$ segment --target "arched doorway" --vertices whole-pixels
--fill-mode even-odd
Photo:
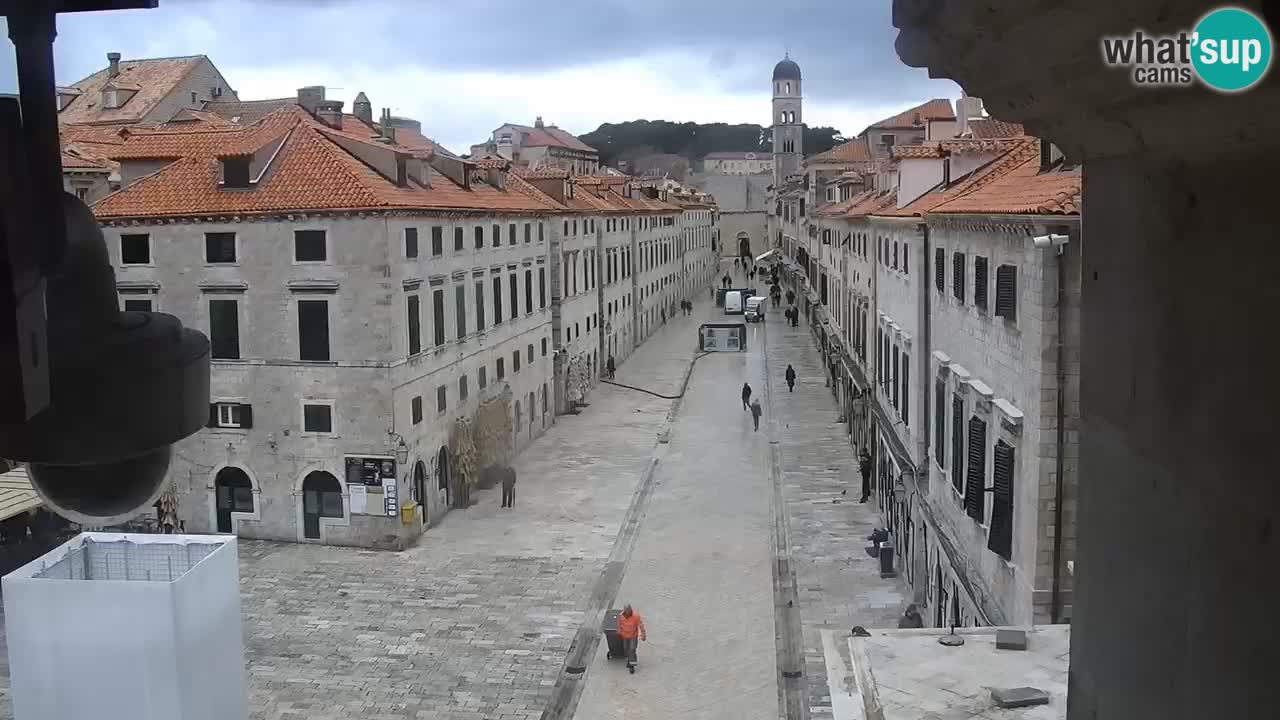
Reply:
[[[752,253],[749,236],[746,232],[740,232],[737,234],[738,250],[739,257],[750,258],[752,257]]]
[[[341,486],[336,477],[325,471],[312,471],[304,479],[302,488],[303,492],[304,539],[321,539],[320,528],[320,518],[344,518],[344,512]]]
[[[414,464],[412,484],[415,494],[415,499],[421,507],[421,513],[422,523],[425,524],[427,520],[427,500],[425,474],[426,476],[425,465],[420,459]]]
[[[220,469],[215,478],[216,528],[219,533],[234,533],[234,525],[232,521],[232,513],[252,513],[254,509],[254,501],[252,483],[246,472],[241,468],[229,466]]]

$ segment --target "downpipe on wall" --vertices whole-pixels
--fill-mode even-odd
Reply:
[[[1066,252],[1069,235],[1052,234],[1033,238],[1034,247],[1052,249],[1055,254],[1058,285],[1056,303],[1057,312],[1056,369],[1056,427],[1055,491],[1053,565],[1050,617],[1051,623],[1058,624],[1061,620],[1062,528],[1064,489],[1065,408],[1065,386],[1066,382],[1065,359],[1066,301]]]

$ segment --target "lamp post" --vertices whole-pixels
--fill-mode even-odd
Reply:
[[[398,466],[402,467],[407,465],[409,457],[409,449],[403,436],[393,430],[388,430],[388,434],[391,440],[396,443],[394,450],[394,455]]]

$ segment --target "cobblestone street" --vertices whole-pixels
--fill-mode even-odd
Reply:
[[[803,644],[806,700],[811,717],[833,717],[826,670],[843,644],[822,637],[847,635],[850,626],[891,627],[907,599],[901,580],[881,580],[877,564],[863,553],[864,538],[877,523],[873,505],[859,505],[848,445],[807,327],[787,328],[775,312],[764,325],[749,325],[749,353],[710,354],[695,362],[684,398],[674,401],[690,372],[697,323],[722,315],[700,297],[693,317],[678,316],[618,368],[617,385],[600,384],[580,416],[566,416],[517,458],[516,508],[500,509],[497,489],[480,492],[477,506],[450,514],[409,550],[397,553],[324,546],[242,541],[239,548],[253,720],[532,720],[567,698],[563,716],[585,720],[681,718],[772,719],[779,714],[779,617],[774,585],[775,491],[771,444],[777,448]],[[598,639],[591,613],[603,589],[620,604],[631,601],[645,617],[651,640],[640,647],[641,667],[633,677],[620,662],[607,661],[602,640],[582,659],[586,672],[568,687],[563,670],[579,628]],[[766,410],[758,433],[738,399],[743,380],[750,382]],[[800,377],[794,393],[788,393],[781,374],[791,362]]]

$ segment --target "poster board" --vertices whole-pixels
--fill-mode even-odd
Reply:
[[[395,459],[387,456],[347,456],[345,460],[346,470],[346,477],[351,513],[393,516],[399,516],[398,499],[397,469]]]

